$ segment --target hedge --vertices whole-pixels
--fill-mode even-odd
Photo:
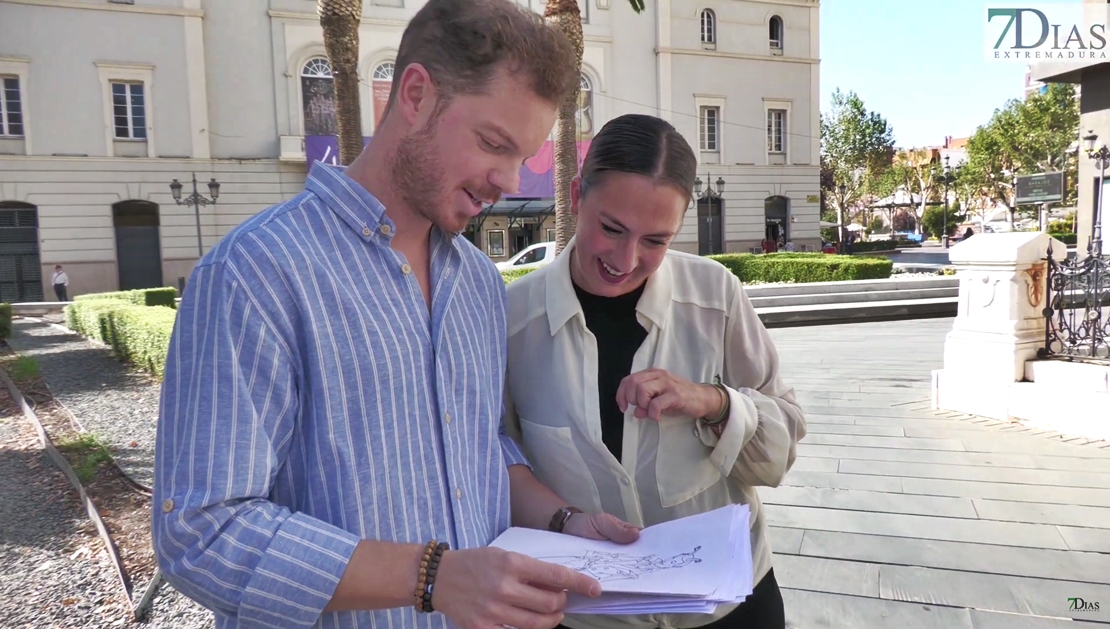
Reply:
[[[860,258],[819,253],[785,253],[763,254],[734,253],[707,256],[728,267],[743,283],[757,283],[784,282],[805,283],[889,278],[894,264],[889,258],[881,257]]]
[[[0,338],[10,338],[12,330],[12,305],[8,303],[0,303]]]
[[[170,340],[173,330],[176,313],[174,309],[162,306],[148,307],[113,298],[77,300],[64,309],[67,327],[84,336],[109,345],[117,358],[131,363],[153,374],[160,380],[163,375]]]
[[[142,306],[167,306],[171,308],[176,308],[177,289],[170,287],[142,289],[135,290],[84,294],[74,297],[73,301],[99,300],[108,299],[125,301]]]
[[[706,256],[721,263],[746,283],[792,282],[802,283],[890,278],[894,262],[885,257],[857,257],[816,253],[795,253],[752,254],[746,253],[718,254]],[[531,269],[501,271],[502,276],[506,284],[527,274]]]
[[[1067,245],[1077,245],[1077,233],[1069,233],[1049,232],[1050,236],[1062,242]]]

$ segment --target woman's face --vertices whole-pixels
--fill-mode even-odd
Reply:
[[[576,242],[571,261],[571,277],[579,287],[592,294],[611,297],[625,294],[639,287],[661,264],[671,241],[680,228],[688,203],[687,196],[670,183],[653,183],[650,178],[635,174],[610,172],[588,189],[585,198],[581,196],[580,182],[576,177],[571,186],[572,211],[577,217]]]

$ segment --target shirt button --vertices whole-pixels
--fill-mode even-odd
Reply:
[[[370,236],[372,232],[368,227],[364,227],[362,231],[363,235],[366,236]]]
[[[446,423],[450,424],[452,420],[450,413],[448,412],[449,413],[445,413],[445,419]]]
[[[174,503],[172,499],[165,499],[162,504],[162,508],[163,512],[168,513],[172,512],[174,508]]]
[[[630,486],[630,481],[626,477],[622,477],[620,483],[626,486]]]
[[[411,266],[408,264],[403,264],[401,268],[402,273],[407,275],[411,273]]]
[[[461,500],[462,494],[461,488],[456,488],[456,497]]]
[[[387,236],[391,234],[392,230],[391,226],[387,224],[380,226],[380,232],[385,235],[387,235]]]

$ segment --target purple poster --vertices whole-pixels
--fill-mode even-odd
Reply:
[[[549,199],[554,197],[553,172],[553,141],[545,141],[537,155],[527,161],[520,171],[520,190],[515,194],[507,194],[502,198],[540,198]],[[320,161],[326,164],[338,165],[338,144],[336,136],[332,135],[305,136],[305,145],[306,157],[309,164]],[[590,140],[578,141],[578,164],[580,168],[590,144]],[[364,139],[364,146],[371,142],[371,137],[367,135]]]

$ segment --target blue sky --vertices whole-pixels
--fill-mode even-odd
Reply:
[[[1023,97],[1026,64],[1017,62],[991,62],[984,59],[984,28],[986,0],[823,0],[821,8],[821,112],[827,112],[831,95],[838,86],[842,92],[856,91],[869,110],[879,112],[893,127],[896,147],[942,145],[945,136],[962,137],[969,135],[1009,99]],[[1037,0],[1038,4],[1056,3],[1061,0]]]

